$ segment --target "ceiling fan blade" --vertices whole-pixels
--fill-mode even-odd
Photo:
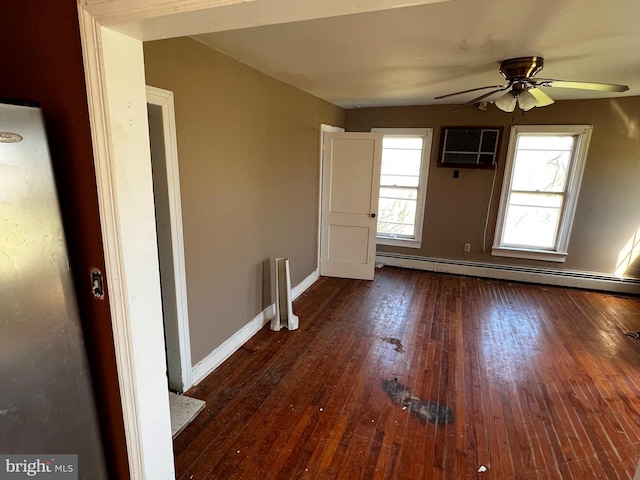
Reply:
[[[506,85],[500,85],[490,86],[480,87],[472,89],[457,92],[440,96],[433,98],[437,100],[457,95],[478,91],[492,88],[493,89],[499,88],[506,87],[510,86],[510,83]]]
[[[550,97],[544,92],[538,88],[533,88],[526,90],[533,95],[537,101],[537,107],[541,107],[548,106],[554,103],[554,100]]]
[[[472,100],[453,109],[453,111],[459,111],[481,101],[486,98],[494,94],[507,90],[511,86],[510,84],[506,86],[500,86],[504,88],[497,89],[482,95],[473,99]]]
[[[547,87],[579,89],[621,93],[630,89],[627,85],[591,82],[573,81],[568,81],[552,79],[545,79],[535,78],[531,83],[537,86]]]

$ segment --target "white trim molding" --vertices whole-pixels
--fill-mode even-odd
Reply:
[[[316,270],[299,283],[299,284],[292,288],[291,293],[292,300],[295,300],[314,284],[319,278],[319,269]]]
[[[492,255],[495,256],[517,258],[555,262],[562,263],[566,260],[568,253],[564,252],[548,251],[544,250],[524,249],[504,247],[492,247]]]
[[[371,0],[355,2],[346,2],[342,0],[330,0],[295,2],[287,0],[78,0],[78,3],[103,25],[111,27],[124,34],[146,41],[180,37],[215,32],[331,17],[441,2],[449,0]]]
[[[153,200],[142,43],[101,26],[81,8],[79,15],[96,175],[97,188],[104,249],[106,274],[125,433],[131,479],[174,479],[174,468],[165,359],[159,272]]]
[[[275,304],[271,304],[214,350],[203,359],[193,366],[191,378],[194,386],[203,380],[249,340],[275,317]],[[291,290],[292,299],[295,300],[319,279],[319,270],[317,269]]]
[[[193,366],[191,378],[194,386],[198,384],[203,380],[249,340],[267,324],[275,315],[275,305],[273,304],[266,308],[214,350],[203,359]]]
[[[384,252],[377,252],[376,263],[379,264],[435,272],[521,282],[604,291],[636,295],[640,295],[640,280],[634,279],[621,279],[615,276],[598,273],[567,270],[534,268],[530,267],[454,260],[450,259],[420,257],[407,255],[401,255]]]
[[[91,128],[99,207],[100,221],[104,248],[105,268],[108,285],[108,296],[112,322],[116,362],[123,414],[125,438],[127,446],[130,473],[133,478],[145,478],[145,465],[142,449],[142,435],[140,422],[139,407],[135,377],[133,343],[124,275],[124,263],[119,235],[119,219],[112,162],[113,157],[105,80],[101,27],[83,8],[79,7],[79,20],[82,43],[85,75],[87,82],[87,99]]]
[[[322,206],[323,184],[324,153],[324,133],[345,133],[345,128],[321,123],[320,126],[319,173],[319,184],[318,207],[318,226],[317,249],[317,269],[320,265],[321,253],[322,225]]]

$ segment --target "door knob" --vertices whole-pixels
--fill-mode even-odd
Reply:
[[[371,213],[370,216],[371,218],[375,218],[376,216],[376,214],[375,213]]]

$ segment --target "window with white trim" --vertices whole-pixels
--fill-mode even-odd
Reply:
[[[433,129],[401,128],[373,128],[372,132],[383,133],[382,159],[377,231],[377,244],[420,248],[422,240],[422,228],[426,196],[426,189]]]
[[[534,126],[513,126],[511,132],[492,254],[500,256],[564,262],[567,255],[567,249],[592,129],[589,125],[538,125]]]

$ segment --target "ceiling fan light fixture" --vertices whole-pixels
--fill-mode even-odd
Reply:
[[[527,90],[523,90],[518,94],[517,101],[519,107],[524,111],[528,111],[537,106],[539,101]]]
[[[500,62],[500,72],[508,83],[503,85],[492,85],[465,90],[435,97],[437,100],[463,94],[491,89],[492,90],[456,107],[453,111],[458,111],[480,102],[501,92],[509,90],[493,102],[501,111],[512,113],[518,105],[523,111],[528,111],[535,107],[543,107],[553,104],[554,100],[538,87],[558,87],[568,89],[575,89],[622,93],[629,90],[628,85],[592,82],[558,80],[546,78],[533,78],[543,68],[544,58],[536,56],[510,58]]]
[[[517,99],[513,91],[509,91],[494,101],[494,105],[501,110],[505,112],[513,112],[515,109],[517,103]]]

